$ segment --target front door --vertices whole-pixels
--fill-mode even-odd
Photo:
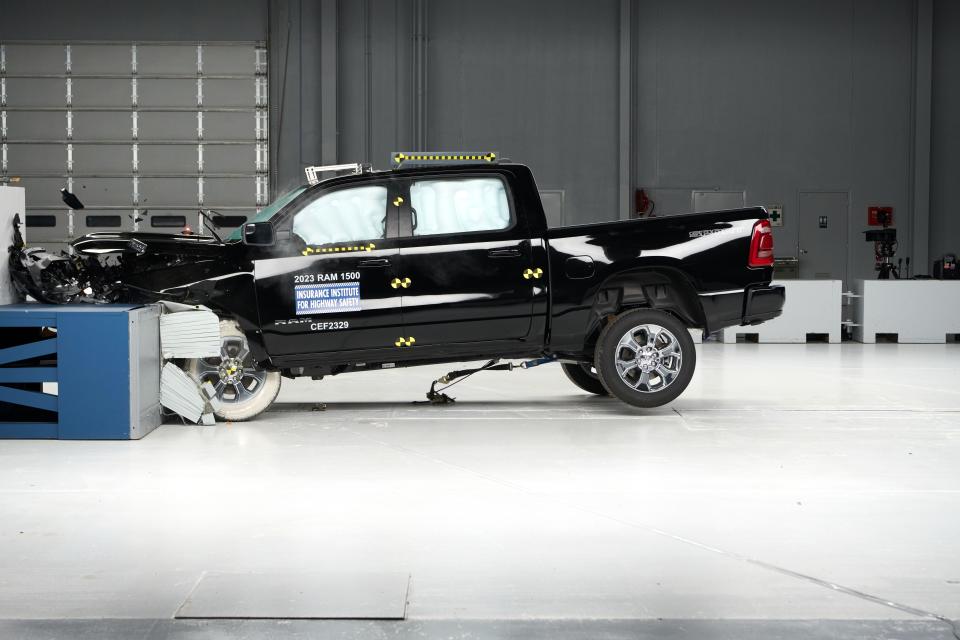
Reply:
[[[799,223],[799,279],[819,279],[846,280],[847,276],[848,236],[848,192],[800,192],[798,213]]]
[[[532,264],[532,255],[545,255],[533,249],[534,241],[520,223],[511,203],[506,183],[498,174],[476,176],[426,177],[409,182],[408,201],[401,213],[401,222],[400,277],[403,295],[403,319],[407,337],[414,337],[416,347],[499,341],[518,342],[527,338],[531,330],[534,299],[546,295],[546,264]]]
[[[290,231],[290,241],[281,242],[272,256],[253,263],[264,343],[269,354],[289,363],[302,362],[306,363],[327,352],[362,351],[392,347],[402,328],[400,292],[390,284],[396,276],[398,253],[397,242],[388,231],[388,220],[395,224],[396,215],[388,215],[388,202],[393,191],[391,184],[366,182],[359,185],[347,185],[318,191],[297,204],[276,224],[281,236]]]

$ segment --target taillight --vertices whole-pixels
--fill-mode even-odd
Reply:
[[[774,246],[771,226],[768,220],[764,219],[756,222],[753,229],[748,260],[748,266],[753,267],[764,267],[773,265],[774,259],[773,246]]]

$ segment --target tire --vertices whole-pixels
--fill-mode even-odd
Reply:
[[[601,332],[596,348],[595,367],[603,384],[611,393],[624,402],[637,407],[648,408],[661,406],[673,400],[683,392],[692,378],[696,365],[696,352],[692,337],[684,324],[668,313],[646,309],[638,309],[622,313]]]
[[[610,393],[604,386],[590,365],[586,363],[561,363],[562,368],[567,378],[576,386],[585,391],[593,394],[606,396]]]
[[[214,385],[220,404],[215,413],[216,418],[227,421],[246,421],[265,411],[275,400],[279,392],[281,384],[281,374],[276,371],[267,371],[256,367],[250,354],[246,337],[234,321],[223,319],[220,323],[221,345],[221,356],[217,357],[187,360],[186,371],[201,384],[208,381]],[[224,364],[229,362],[228,358],[236,359],[241,366],[240,375],[232,374],[230,379],[225,379]]]

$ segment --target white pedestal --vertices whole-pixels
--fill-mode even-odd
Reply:
[[[784,280],[772,282],[786,287],[786,298],[782,315],[774,319],[758,325],[726,327],[722,332],[723,343],[735,343],[737,334],[757,334],[759,343],[806,343],[808,334],[827,334],[830,343],[841,343],[842,313],[842,280]]]
[[[918,280],[859,280],[854,282],[854,291],[862,297],[854,299],[855,321],[858,325],[853,332],[854,339],[863,343],[875,343],[877,334],[897,334],[897,341],[901,343],[945,343],[947,334],[960,334],[960,281]]]
[[[18,301],[15,297],[10,277],[8,264],[9,248],[13,241],[13,219],[16,214],[20,214],[21,228],[21,233],[25,234],[25,191],[23,187],[15,187],[0,185],[0,305],[11,304]]]

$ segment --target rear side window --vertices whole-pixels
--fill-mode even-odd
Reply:
[[[365,187],[348,188],[326,193],[318,197],[294,215],[292,231],[307,244],[318,245],[333,243],[353,242],[385,238],[386,205],[388,193],[386,186],[363,186]]]
[[[419,236],[501,230],[508,228],[512,223],[509,203],[504,183],[500,178],[467,178],[463,179],[444,179],[415,181],[410,188],[411,206],[414,212],[414,223],[413,236]]]

